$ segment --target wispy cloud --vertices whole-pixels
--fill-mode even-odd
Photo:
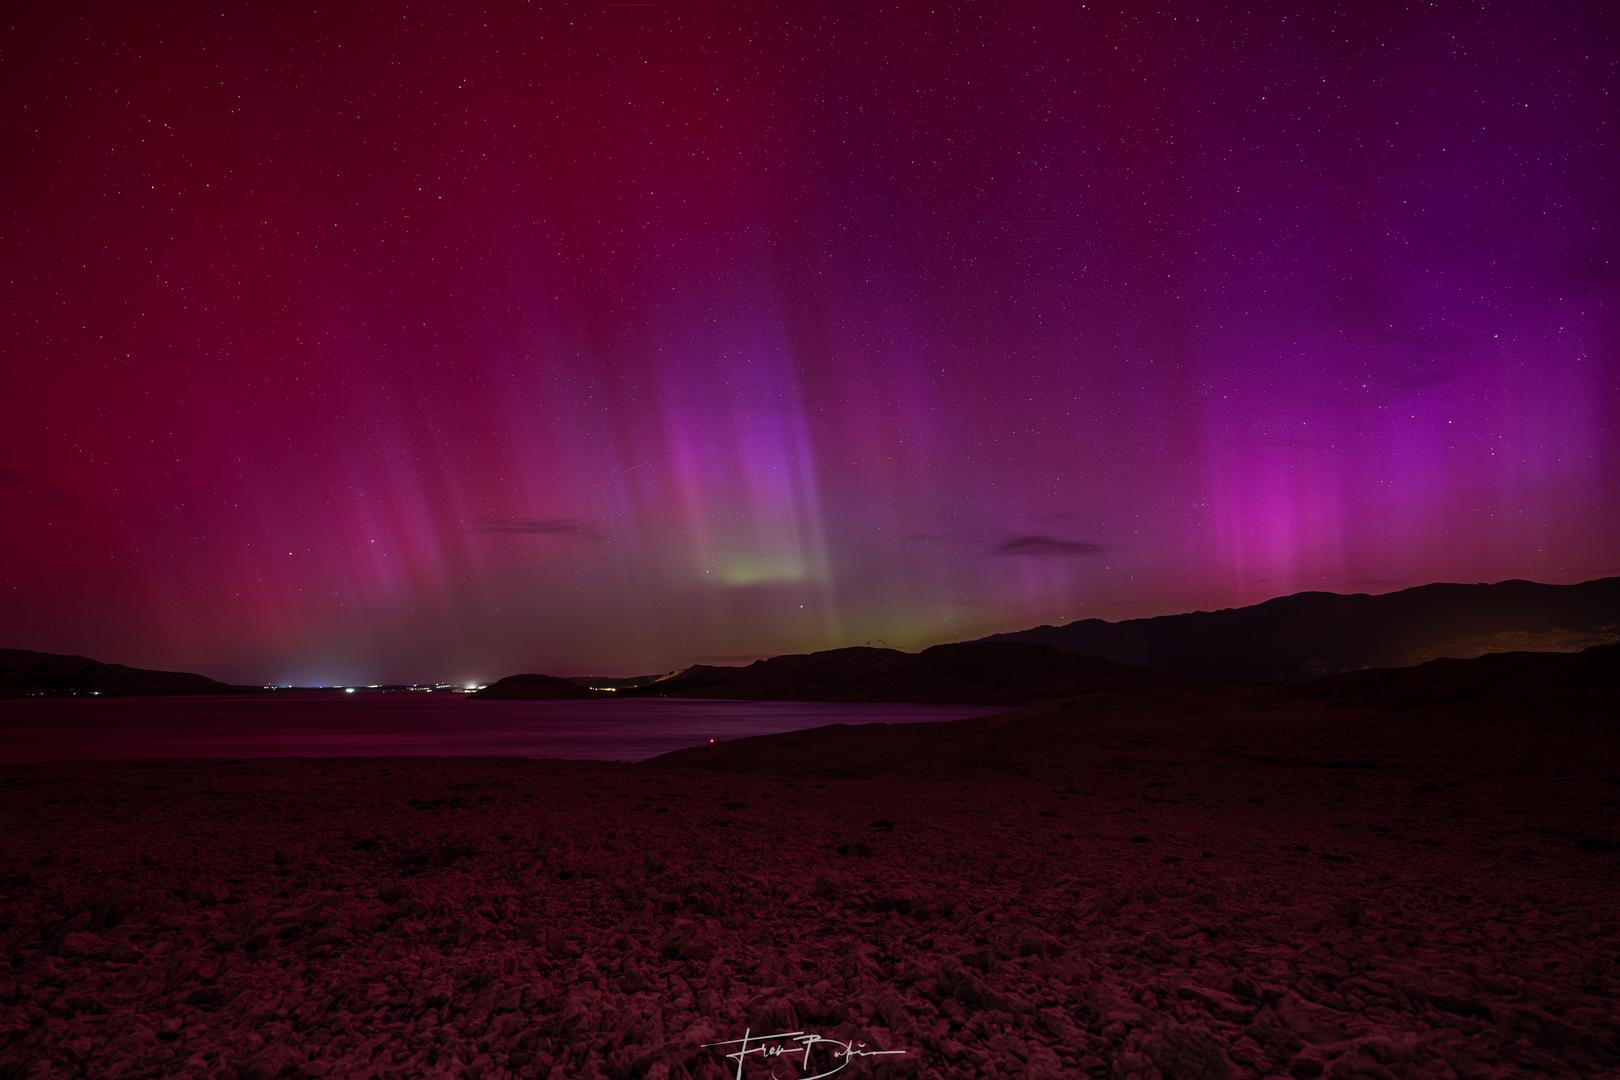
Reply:
[[[572,518],[484,518],[474,526],[475,531],[496,534],[543,536],[571,536],[592,540],[599,539],[598,533],[580,519]]]
[[[1107,545],[1086,541],[1080,541],[1040,534],[1025,534],[1012,536],[1000,542],[988,553],[994,555],[1052,557],[1097,556],[1109,550]]]

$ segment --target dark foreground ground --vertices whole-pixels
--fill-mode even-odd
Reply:
[[[1599,1076],[1620,1070],[1620,857],[1614,825],[1620,789],[1612,719],[1570,707],[1512,715],[1354,712],[1234,693],[1222,700],[1121,702],[1106,696],[942,728],[837,729],[734,743],[634,767],[489,759],[359,759],[8,766],[0,775],[0,1076],[364,1076],[721,1077],[735,1069],[710,1043],[752,1032],[804,1031],[906,1054],[852,1060],[841,1075],[874,1077]],[[785,1059],[751,1059],[743,1076],[801,1076]]]

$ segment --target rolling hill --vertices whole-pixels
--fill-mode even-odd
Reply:
[[[0,697],[99,695],[108,696],[235,693],[254,688],[235,687],[194,673],[161,671],[104,663],[82,656],[56,654],[16,649],[0,650]]]
[[[1620,576],[1571,585],[1551,585],[1519,580],[1488,584],[1431,584],[1380,595],[1309,592],[1280,597],[1247,607],[1111,622],[1096,619],[994,635],[982,642],[1029,642],[1190,679],[1253,682],[1298,682],[1359,669],[1410,666],[1443,657],[1468,658],[1505,651],[1572,651],[1620,640]]]

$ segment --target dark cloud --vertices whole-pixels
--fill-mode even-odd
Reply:
[[[1037,534],[1011,536],[994,547],[989,554],[1008,555],[1056,557],[1093,556],[1102,554],[1108,550],[1107,545]]]
[[[579,519],[571,518],[485,518],[475,526],[476,531],[488,533],[541,536],[572,536],[588,539],[598,539],[598,533]]]
[[[24,485],[26,482],[22,474],[16,471],[8,469],[0,469],[0,485]]]

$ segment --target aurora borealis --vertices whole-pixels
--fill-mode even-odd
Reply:
[[[1431,580],[1577,580],[1620,572],[1620,315],[1617,311],[1619,19],[1606,4],[1306,5],[1241,13],[1208,5],[731,5],[658,2],[444,10],[437,6],[35,7],[9,14],[4,33],[8,402],[0,429],[0,643],[228,677],[309,683],[493,678],[516,671],[637,673],[686,663],[880,641],[903,649],[1041,623],[1242,604],[1301,589],[1379,592]]]

